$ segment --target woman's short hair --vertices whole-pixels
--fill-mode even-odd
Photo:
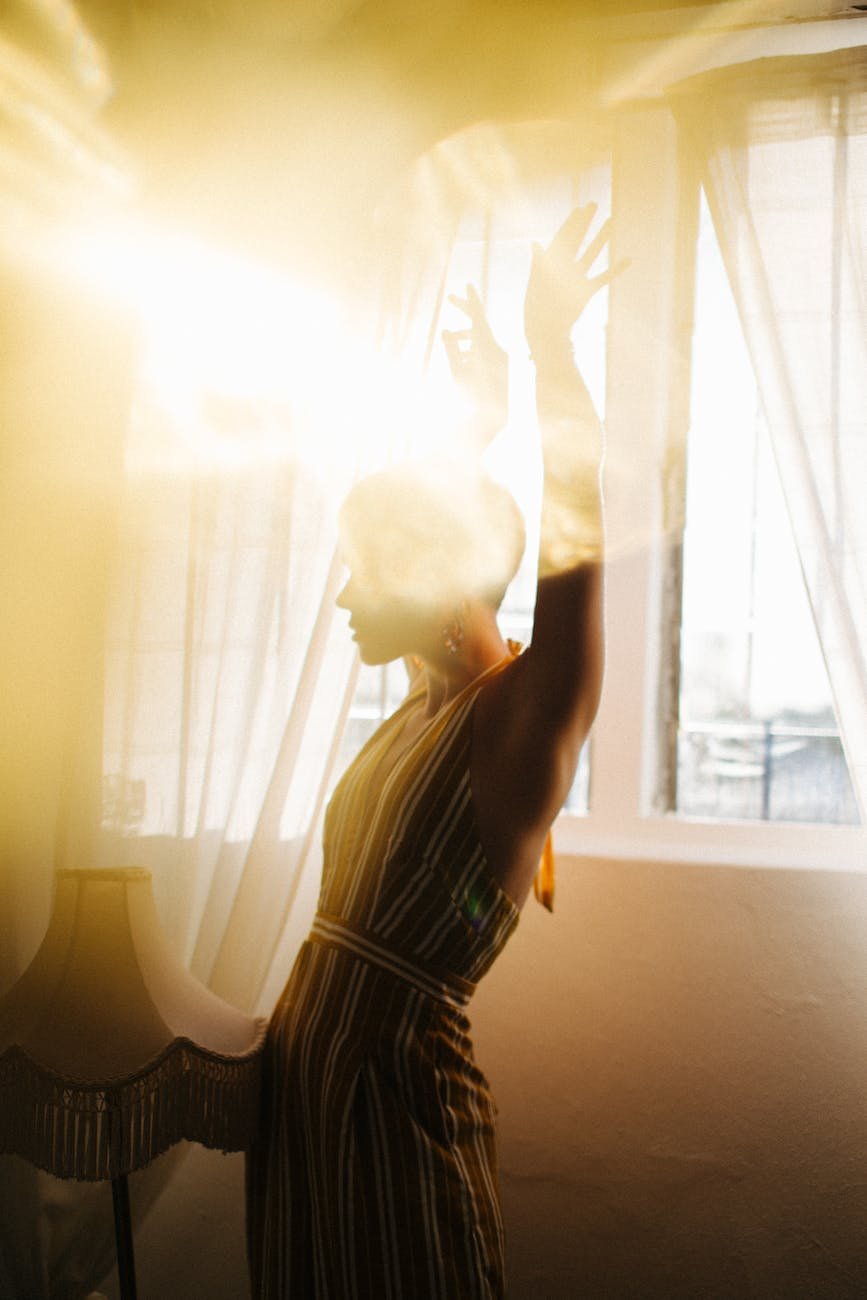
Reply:
[[[476,597],[498,609],[508,586],[517,571],[525,545],[524,519],[511,493],[482,470],[460,461],[427,460],[407,463],[367,476],[352,487],[340,511],[340,537],[344,558],[353,571],[363,570],[369,581],[388,597],[430,607]]]

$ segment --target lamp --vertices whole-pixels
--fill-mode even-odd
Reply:
[[[119,1278],[123,1300],[136,1300],[127,1177],[183,1138],[226,1151],[244,1149],[252,1138],[258,1099],[260,1056],[267,1023],[232,1008],[193,978],[170,948],[159,926],[148,869],[58,870],[53,909],[47,933],[29,968],[0,1002],[0,1153],[15,1153],[60,1178],[112,1181]]]

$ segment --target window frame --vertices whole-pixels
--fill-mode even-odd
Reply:
[[[867,866],[867,835],[863,826],[730,820],[690,817],[674,812],[658,812],[652,808],[657,711],[654,643],[661,635],[658,607],[660,547],[609,565],[606,582],[606,617],[609,628],[605,686],[590,745],[590,801],[588,814],[561,813],[555,825],[555,845],[558,853],[605,860],[661,861],[742,867],[863,871]],[[630,627],[629,636],[617,635],[621,627]],[[643,647],[646,652],[637,656],[635,647]]]
[[[611,262],[630,258],[629,272],[611,285],[608,323],[607,444],[627,445],[637,427],[644,431],[651,477],[661,488],[640,498],[606,494],[606,514],[612,535],[659,539],[616,556],[607,565],[606,590],[607,645],[605,683],[590,747],[590,798],[588,814],[561,813],[554,828],[559,853],[612,860],[667,861],[741,867],[864,871],[867,867],[867,827],[825,824],[749,821],[696,817],[659,809],[666,804],[661,753],[667,753],[669,723],[677,718],[677,671],[672,672],[672,654],[679,663],[681,532],[685,484],[683,451],[689,421],[690,357],[700,179],[685,165],[672,116],[662,104],[623,111],[614,140]],[[616,382],[626,372],[629,382]]]

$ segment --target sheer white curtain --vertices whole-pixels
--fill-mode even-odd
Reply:
[[[51,609],[31,638],[20,636],[22,661],[43,634],[50,639],[49,678],[33,687],[35,718],[23,761],[45,762],[38,723],[71,691],[72,702],[48,738],[54,767],[72,775],[65,789],[40,789],[19,839],[38,839],[43,854],[8,851],[0,886],[22,915],[3,909],[2,993],[30,960],[47,923],[53,853],[67,865],[141,865],[152,870],[157,907],[168,938],[200,979],[236,1006],[267,1014],[282,986],[315,907],[319,876],[321,823],[356,671],[355,649],[334,601],[343,577],[336,550],[336,509],[363,459],[359,445],[372,426],[396,421],[376,370],[377,351],[361,327],[352,340],[367,369],[341,353],[341,339],[322,329],[323,373],[309,385],[322,401],[311,422],[265,394],[195,391],[195,405],[168,412],[145,364],[132,387],[107,346],[92,356],[84,325],[73,313],[74,330],[57,311],[58,356],[25,338],[10,417],[21,417],[19,457],[28,472],[15,490],[34,552],[21,566],[22,580],[45,590],[33,604]],[[83,1297],[111,1267],[114,1251],[109,1188],[59,1182],[12,1156],[0,1159],[0,1295]],[[161,1191],[183,1152],[177,1148],[134,1178],[132,1211],[139,1220]],[[37,423],[58,479],[42,502],[46,464],[32,462]],[[337,406],[348,426],[323,453],[329,414]],[[407,431],[378,441],[370,466],[400,448]],[[71,821],[77,834],[58,847],[45,820]],[[291,341],[275,340],[295,374],[289,388],[301,386]],[[257,321],[257,345],[270,346],[267,325]],[[11,585],[8,615],[21,621]],[[26,769],[18,783],[30,796],[31,774]],[[246,318],[234,323],[236,335],[253,329]],[[97,508],[100,526],[96,542],[89,537]],[[303,360],[315,363],[316,339]],[[65,581],[64,602],[52,598]]]
[[[706,192],[751,354],[783,484],[791,522],[834,697],[843,742],[862,816],[867,821],[867,510],[867,193],[867,49],[858,48],[819,56],[764,60],[693,79],[681,86],[675,98],[687,142],[698,152]]]
[[[335,554],[335,504],[295,463],[276,461],[233,471],[131,472],[121,486],[108,591],[104,663],[103,826],[86,865],[141,865],[151,869],[162,926],[177,950],[201,980],[234,1004],[267,1013],[286,976],[315,904],[319,872],[320,821],[355,672],[354,648],[333,601],[342,575]],[[114,1246],[109,1187],[59,1182],[12,1156],[0,1161],[0,1295],[83,1297],[113,1264]],[[133,1212],[140,1222],[184,1155],[177,1148],[133,1179]],[[68,638],[76,631],[70,618],[57,631]],[[42,880],[32,902],[43,908]],[[73,658],[69,672],[90,670]],[[70,795],[80,799],[82,786],[74,781]]]
[[[199,977],[236,1005],[268,1010],[284,980],[314,904],[319,872],[320,819],[354,678],[354,648],[333,602],[341,574],[334,552],[334,510],[298,468],[283,462],[231,473],[131,474],[120,496],[118,534],[109,583],[105,662],[103,828],[95,843],[97,865],[144,865],[152,871],[161,921],[171,941]],[[65,1183],[41,1173],[14,1156],[0,1161],[0,1295],[83,1297],[111,1267],[114,1251],[109,1186]],[[184,1148],[176,1148],[133,1180],[133,1211],[139,1222],[176,1168]]]
[[[319,438],[321,428],[273,428],[287,412],[225,399],[226,392],[200,394],[203,422],[227,456],[181,455],[143,383],[135,400],[125,473],[117,463],[125,419],[111,423],[111,472],[100,465],[100,506],[118,517],[116,534],[79,562],[74,516],[63,575],[71,580],[70,604],[49,621],[58,660],[69,678],[84,677],[80,726],[89,767],[66,791],[83,827],[79,842],[68,842],[67,865],[142,865],[152,870],[158,912],[168,937],[199,979],[239,1007],[267,1014],[281,988],[316,903],[322,816],[353,685],[355,654],[334,601],[342,576],[335,555],[335,510],[356,466],[344,463],[337,478],[316,475],[292,449]],[[455,233],[468,201],[484,211],[491,192],[519,190],[522,168],[544,180],[572,156],[572,135],[531,129],[525,142],[493,127],[459,147],[441,150],[421,166],[381,227],[382,246],[361,242],[350,262],[355,280],[364,278],[358,265],[373,262],[379,275],[387,343],[411,355],[416,376],[435,347],[445,293],[470,277],[487,286],[490,229],[452,266]],[[0,1168],[0,1294],[80,1297],[103,1276],[114,1254],[109,1189],[58,1183],[10,1157]],[[0,883],[22,914],[2,917],[10,939],[0,950],[4,989],[30,959],[47,921],[52,842],[42,801],[31,810],[41,833],[38,875],[16,863]],[[319,389],[325,406],[335,390],[348,388],[350,420],[387,414],[342,371],[339,357]],[[135,1178],[134,1212],[141,1213],[158,1194],[179,1153],[174,1151]],[[359,152],[367,171],[376,153],[394,172],[405,153],[375,119]],[[436,425],[436,411],[416,395],[416,427],[397,432],[383,456],[424,445],[423,414]],[[90,389],[109,385],[96,362],[78,400],[72,433],[88,435]],[[60,386],[45,354],[30,350],[44,397]],[[71,381],[87,356],[67,331],[63,376]],[[45,435],[51,444],[74,407],[58,401]],[[400,425],[399,395],[384,385],[377,391],[391,421]],[[25,168],[22,224],[32,232],[32,174]],[[86,609],[75,607],[79,591],[98,572],[98,591]],[[87,136],[62,154],[89,162],[95,147]],[[267,454],[247,454],[265,427],[276,435]],[[101,826],[97,785],[89,760],[102,749]],[[78,654],[74,638],[86,624],[89,659]],[[45,686],[45,713],[67,682]],[[240,326],[264,336],[268,327],[247,315]],[[91,107],[95,114],[110,88],[106,77]],[[105,616],[105,652],[93,649]],[[458,107],[451,126],[464,122],[463,85]],[[81,459],[81,449],[63,444],[70,463]],[[69,769],[77,772],[75,746],[66,756]],[[297,210],[316,210],[291,192]],[[104,676],[102,716],[97,701],[100,675]],[[53,99],[43,120],[53,130]],[[22,432],[22,459],[31,448]]]
[[[295,905],[307,920],[318,873],[319,822],[354,678],[354,652],[334,602],[339,582],[333,502],[295,462],[277,461],[232,471],[143,472],[128,479],[110,603],[106,659],[105,798],[101,861],[136,862],[151,867],[162,924],[197,977],[235,1004],[254,1011]]]

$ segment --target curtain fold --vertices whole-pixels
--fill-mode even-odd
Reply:
[[[798,553],[833,694],[841,736],[862,818],[867,821],[867,515],[863,504],[867,496],[867,50],[859,48],[818,56],[763,60],[694,78],[676,87],[671,96],[688,147],[695,152],[752,360],[781,478]]]
[[[297,894],[299,878],[316,847],[311,829],[321,811],[333,767],[334,743],[352,682],[354,653],[334,605],[341,572],[335,556],[335,511],[297,464],[285,461],[230,474],[143,475],[130,481],[118,554],[107,644],[105,758],[106,805],[100,859],[103,864],[138,861],[154,871],[154,889],[167,932],[199,978],[235,1005],[256,1008],[269,962]]]

